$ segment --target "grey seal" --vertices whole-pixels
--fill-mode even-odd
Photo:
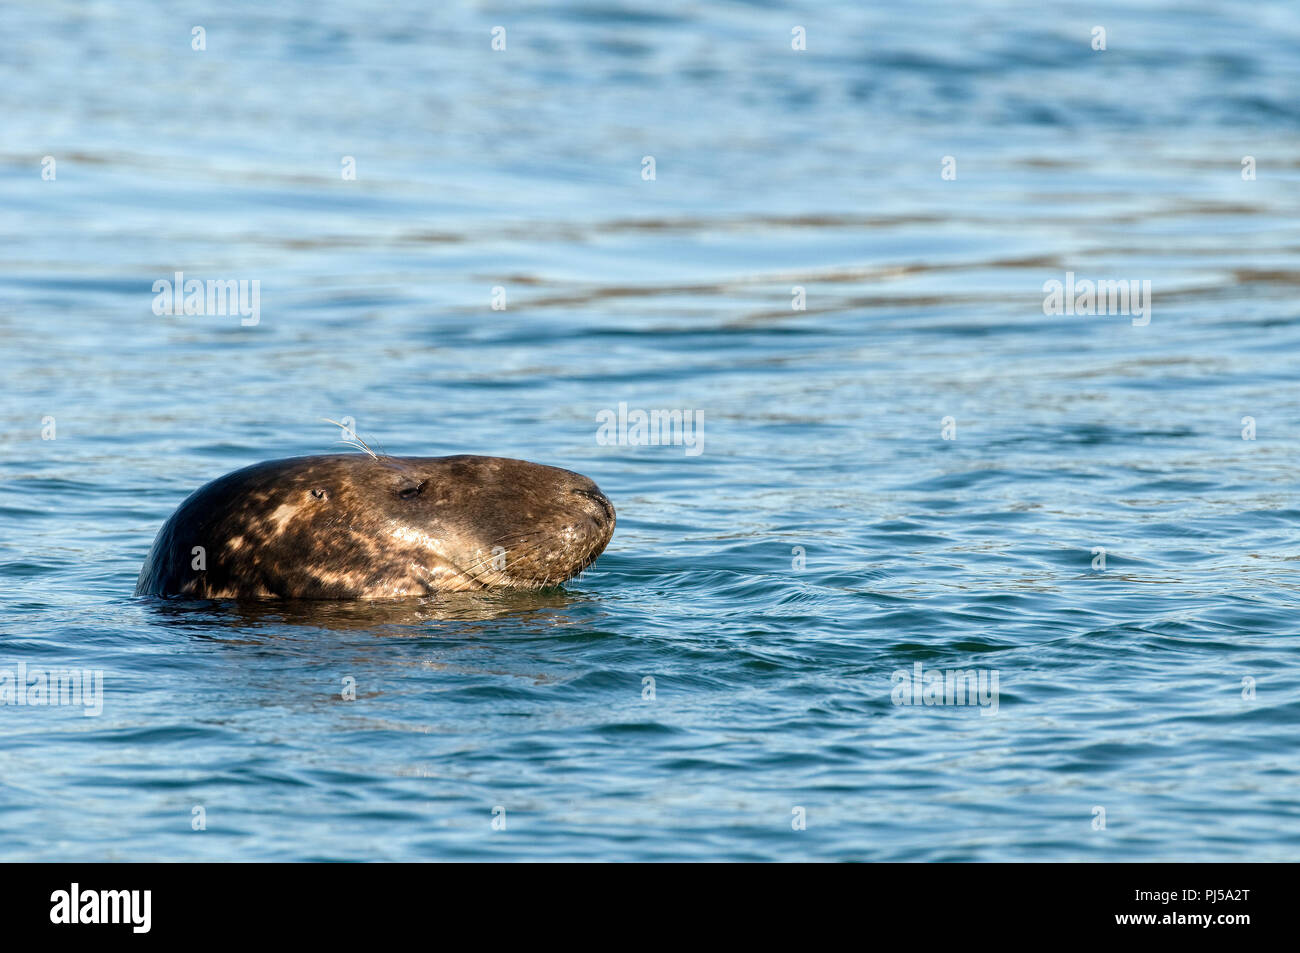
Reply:
[[[381,599],[426,596],[443,592],[505,588],[541,589],[568,580],[591,565],[613,537],[616,519],[614,507],[591,479],[568,470],[512,459],[486,456],[404,457],[331,453],[270,461],[243,468],[211,481],[184,500],[159,531],[140,573],[135,594],[223,598]]]

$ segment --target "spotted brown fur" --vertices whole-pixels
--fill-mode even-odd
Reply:
[[[496,588],[539,588],[569,579],[590,565],[610,541],[615,525],[615,510],[592,480],[567,470],[504,458],[473,456],[402,458],[333,454],[264,462],[221,476],[186,498],[162,527],[140,573],[136,594],[226,598],[374,599],[419,596],[448,591]],[[203,563],[197,569],[195,547],[202,547]]]

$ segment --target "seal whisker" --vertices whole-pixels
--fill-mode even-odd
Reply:
[[[339,427],[343,431],[344,435],[340,440],[344,444],[363,451],[376,460],[380,459],[380,455],[375,453],[352,429],[339,422],[329,418],[320,418],[323,420]]]

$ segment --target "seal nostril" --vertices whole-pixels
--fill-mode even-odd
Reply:
[[[575,488],[573,492],[594,501],[601,506],[607,519],[611,521],[615,520],[615,514],[611,503],[603,494],[598,491],[590,490],[579,488]]]

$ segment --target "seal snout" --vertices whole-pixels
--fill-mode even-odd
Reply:
[[[605,519],[612,525],[616,519],[614,507],[607,497],[593,484],[593,488],[574,488],[573,493],[595,502],[600,507]]]

